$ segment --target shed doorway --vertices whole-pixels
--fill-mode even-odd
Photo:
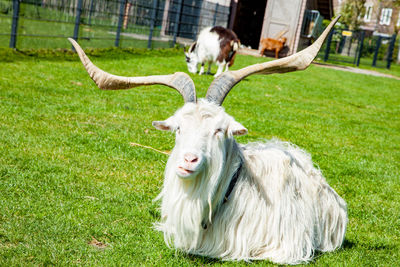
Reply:
[[[263,25],[263,21],[266,8],[267,1],[257,0],[259,1],[249,0],[239,0],[237,6],[233,27],[233,30],[237,35],[243,45],[247,46],[251,46],[252,49],[258,49],[260,40],[261,33]]]

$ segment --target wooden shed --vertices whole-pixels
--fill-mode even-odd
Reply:
[[[286,48],[280,53],[280,57],[289,55],[294,53],[303,47],[308,45],[314,37],[318,35],[318,31],[322,23],[322,19],[331,19],[333,15],[333,5],[332,0],[269,0],[265,1],[243,0],[231,0],[231,14],[229,27],[235,31],[243,44],[249,46],[253,49],[259,49],[260,39],[267,38],[275,38],[283,33],[283,36],[287,38]]]

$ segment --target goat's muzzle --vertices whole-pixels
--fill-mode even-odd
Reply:
[[[181,178],[186,179],[190,179],[196,176],[202,169],[204,160],[203,161],[203,157],[194,153],[185,153],[182,158],[177,165],[176,170],[176,174]]]

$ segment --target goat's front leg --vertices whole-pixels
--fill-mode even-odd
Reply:
[[[224,68],[226,63],[225,62],[225,61],[221,62],[217,62],[218,68],[217,73],[213,76],[216,77],[217,77],[222,73],[223,69]]]
[[[207,74],[211,74],[211,70],[212,62],[210,62],[212,61],[208,62],[208,67]]]
[[[202,75],[204,72],[204,64],[206,63],[202,63],[201,66],[200,70],[199,75]]]
[[[229,63],[227,63],[225,67],[225,71],[226,73],[229,69]]]
[[[262,47],[260,54],[263,58],[265,50],[265,49],[266,48]]]

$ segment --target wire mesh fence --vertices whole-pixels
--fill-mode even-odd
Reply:
[[[66,40],[67,37],[73,37],[85,45],[92,47],[108,47],[112,46],[127,47],[173,47],[176,42],[183,43],[189,43],[196,38],[200,30],[208,26],[218,25],[227,26],[229,15],[229,1],[222,1],[223,4],[218,4],[219,0],[212,2],[200,0],[0,0],[0,47],[27,48],[70,48],[69,44]]]
[[[387,68],[389,69],[391,65],[395,61],[399,48],[399,41],[397,41],[397,35],[387,36],[375,35],[366,36],[366,31],[354,31],[335,29],[330,33],[319,54],[319,58],[333,63],[340,62],[357,66],[361,65],[369,65],[374,67]]]

